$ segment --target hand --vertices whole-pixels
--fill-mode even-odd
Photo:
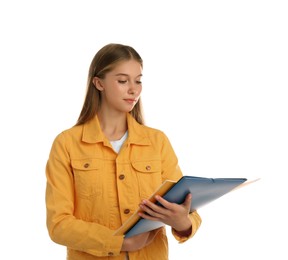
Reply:
[[[140,249],[150,244],[154,239],[157,234],[161,228],[159,228],[148,232],[142,233],[128,238],[124,238],[124,241],[122,245],[121,251],[135,251]]]
[[[187,234],[187,231],[190,231],[188,235],[191,233],[192,229],[191,222],[189,218],[189,212],[192,199],[192,195],[188,194],[185,199],[184,203],[182,204],[171,203],[164,199],[160,196],[156,194],[155,199],[162,205],[158,205],[148,200],[143,200],[139,205],[142,211],[143,212],[139,212],[139,216],[146,219],[156,221],[160,221],[170,226],[176,230],[180,234],[182,233]]]

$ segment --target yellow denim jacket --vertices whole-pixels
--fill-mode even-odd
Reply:
[[[128,136],[119,153],[114,152],[110,143],[102,132],[97,117],[82,125],[73,127],[60,133],[55,139],[52,146],[46,168],[47,185],[46,190],[47,225],[50,237],[55,242],[67,247],[67,260],[82,260],[111,259],[116,260],[125,259],[125,252],[120,252],[124,237],[112,235],[138,208],[141,200],[149,197],[165,179],[178,180],[182,175],[176,156],[168,139],[163,132],[137,123],[131,115],[127,113],[128,131]],[[168,260],[168,245],[164,227],[158,233],[153,242],[141,250],[129,253],[129,260]],[[190,214],[193,231],[190,237],[180,238],[172,231],[175,238],[180,242],[184,242],[195,234],[201,223],[201,219],[196,211]]]

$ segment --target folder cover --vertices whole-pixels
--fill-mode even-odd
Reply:
[[[191,212],[219,198],[247,181],[247,178],[210,178],[191,176],[183,176],[178,182],[167,180],[157,189],[149,199],[149,200],[159,204],[155,199],[154,196],[158,194],[166,200],[170,202],[179,204],[183,203],[188,193],[192,193],[192,201],[190,211]],[[153,221],[141,218],[138,214],[140,210],[139,208],[115,233],[115,235],[125,235],[126,238],[164,226],[165,224],[161,222]]]

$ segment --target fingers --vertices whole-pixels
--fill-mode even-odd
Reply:
[[[185,198],[184,202],[183,203],[179,205],[180,204],[171,203],[166,200],[160,196],[156,194],[155,199],[162,205],[155,204],[155,203],[148,200],[143,200],[139,205],[142,211],[138,213],[141,217],[146,219],[158,221],[158,220],[162,221],[173,222],[178,218],[181,218],[182,216],[186,217],[190,210],[192,198],[192,194],[188,194]]]
[[[144,212],[139,212],[139,215],[143,217],[144,213],[145,214],[145,218],[149,219],[156,218],[161,218],[164,213],[165,215],[166,209],[161,206],[157,205],[156,204],[151,202],[148,200],[143,200],[139,206],[143,211]]]
[[[172,210],[174,208],[175,204],[170,202],[166,200],[162,197],[158,195],[156,195],[155,198],[164,208]],[[185,208],[190,209],[190,207],[192,199],[192,195],[190,192],[185,198],[185,200],[183,204],[182,204]],[[152,208],[153,208],[153,205],[157,205],[149,201],[147,201],[148,206]]]

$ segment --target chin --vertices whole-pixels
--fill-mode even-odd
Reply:
[[[128,113],[132,111],[134,107],[132,108],[126,109],[122,109],[118,111],[125,113]]]
[[[135,106],[134,104],[133,106],[130,106],[129,109],[128,107],[126,112],[131,112]]]

